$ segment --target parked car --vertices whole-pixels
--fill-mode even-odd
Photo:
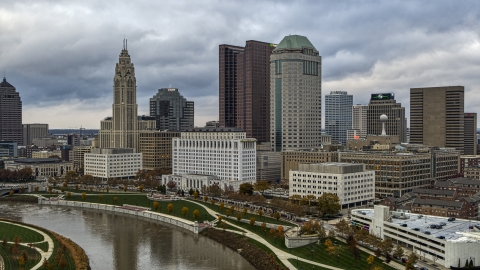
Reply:
[[[430,235],[432,234],[428,231],[425,231],[424,234]]]
[[[401,258],[401,262],[403,263],[407,263],[408,261],[408,259],[406,258]]]
[[[420,267],[419,270],[429,270],[425,267]]]
[[[451,218],[448,218],[449,223],[450,222],[455,221],[455,218],[453,217],[449,217]]]
[[[447,224],[444,222],[440,222],[439,225],[444,226]]]
[[[407,227],[407,224],[401,224],[402,227]]]
[[[418,228],[413,228],[414,231],[420,231],[420,229]]]

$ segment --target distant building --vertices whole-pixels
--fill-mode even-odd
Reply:
[[[336,140],[343,145],[346,145],[347,139],[347,130],[352,129],[352,113],[353,97],[352,95],[348,95],[346,91],[331,91],[329,95],[325,95],[325,125],[326,133],[332,136],[332,140]]]
[[[17,143],[12,141],[0,141],[0,158],[4,157],[7,158],[16,158],[18,155],[17,149],[18,149]]]
[[[18,170],[29,167],[33,171],[32,175],[35,179],[40,180],[46,179],[49,177],[64,177],[67,172],[73,170],[73,163],[54,158],[32,159],[22,158],[11,161],[7,161],[5,164],[5,169],[12,170]]]
[[[256,161],[257,159],[256,167],[256,171],[257,181],[263,180],[267,181],[271,183],[276,182],[280,183],[280,180],[281,152],[257,150],[257,154]]]
[[[410,91],[410,143],[422,144],[441,148],[445,147],[458,149],[462,155],[464,152],[464,86],[449,86],[443,87],[411,88]]]
[[[285,37],[276,47],[270,57],[270,139],[272,151],[281,151],[308,148],[312,148],[320,146],[321,127],[321,103],[322,97],[321,92],[321,57],[318,51],[306,37],[297,35],[290,35]]]
[[[352,125],[351,129],[354,130],[358,130],[360,134],[355,134],[354,136],[358,136],[358,138],[366,138],[367,134],[367,119],[368,105],[364,105],[358,104],[352,106]],[[356,139],[357,138],[353,137],[352,139]],[[349,140],[347,137],[347,141]],[[348,133],[347,136],[348,138]]]
[[[48,124],[40,124],[36,123],[34,124],[23,124],[23,145],[32,145],[34,139],[42,138],[50,136],[49,135],[49,129]]]
[[[463,174],[465,178],[469,178],[477,180],[480,180],[480,167],[476,166],[477,167],[465,167],[463,171]]]
[[[319,163],[334,162],[338,162],[338,157],[339,155],[337,151],[332,152],[320,149],[321,148],[315,148],[311,149],[281,151],[281,180],[285,183],[289,182],[290,171],[294,171],[298,170],[301,163]]]
[[[53,156],[59,156],[57,157],[61,158],[61,151],[59,150],[49,151],[45,151],[45,150],[43,151],[38,151],[32,152],[32,158],[35,159],[42,158],[42,159],[46,158],[50,158]]]
[[[142,167],[142,153],[134,153],[134,149],[130,148],[104,149],[96,148],[91,150],[91,153],[85,153],[84,157],[85,173],[102,179],[102,180],[106,180],[110,178],[133,178]]]
[[[81,136],[78,134],[68,134],[67,137],[67,144],[72,146],[73,147],[80,146],[81,144]]]
[[[7,82],[5,76],[2,82],[0,82],[0,141],[10,141],[15,142],[19,145],[23,145],[22,113],[22,103],[19,94],[16,90],[14,86]]]
[[[207,121],[205,127],[208,128],[216,128],[220,127],[219,122],[217,121]]]
[[[181,132],[180,138],[173,138],[173,152],[172,164],[173,168],[171,176],[164,175],[162,179],[162,183],[166,184],[176,177],[184,175],[205,175],[214,176],[221,188],[225,190],[228,189],[238,190],[241,183],[256,183],[256,140],[252,138],[246,138],[246,133],[239,129],[235,128],[220,128],[216,129],[206,128],[195,128]],[[187,190],[191,188],[198,188],[199,180],[191,181],[182,186],[179,181],[177,187],[181,189]]]
[[[36,138],[32,139],[32,144],[40,148],[44,148],[53,146],[54,145],[60,145],[63,143],[60,143],[58,138],[54,137],[43,137],[41,138]]]
[[[317,198],[326,193],[333,193],[337,195],[343,209],[357,206],[366,205],[368,201],[372,201],[375,196],[375,172],[366,169],[364,164],[355,164],[331,162],[332,163],[310,164],[300,164],[299,169],[295,171],[290,171],[289,191],[289,195],[299,195],[304,198],[309,195],[313,195]]]
[[[150,116],[155,117],[156,125],[156,130],[174,130],[179,131],[194,127],[194,102],[186,100],[179,92],[178,88],[161,88],[150,100]]]
[[[140,145],[140,153],[142,153],[143,163],[142,161],[143,169],[147,170],[164,169],[172,169],[172,139],[175,138],[180,137],[180,132],[176,131],[142,131],[139,133]]]
[[[245,131],[248,138],[255,138],[259,142],[270,142],[270,56],[275,45],[270,43],[248,40],[245,47],[228,45],[223,44],[219,46],[219,105],[220,127],[236,127]]]
[[[400,142],[406,142],[407,140],[406,136],[407,126],[407,122],[405,116],[405,108],[401,106],[401,104],[396,102],[395,97],[393,93],[380,93],[376,94],[372,94],[368,105],[367,118],[367,135],[382,135],[382,122],[380,121],[380,117],[383,113],[389,118],[385,124],[386,128],[386,135],[395,136],[399,136]]]
[[[467,155],[476,155],[477,153],[477,113],[472,113],[466,112],[468,113],[464,113],[464,154]]]
[[[93,148],[94,147],[88,146],[78,146],[73,148],[71,157],[69,158],[72,160],[76,170],[83,170],[84,168],[84,157],[86,153],[90,153]]]
[[[460,174],[464,174],[464,170],[468,167],[478,167],[480,164],[480,155],[462,155],[460,156],[459,167],[459,172]]]

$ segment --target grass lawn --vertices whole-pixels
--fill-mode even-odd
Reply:
[[[159,202],[159,209],[154,211],[153,206],[153,201],[148,199],[145,194],[130,194],[102,194],[103,197],[101,201],[99,200],[99,196],[95,195],[90,195],[85,198],[85,200],[82,199],[81,195],[72,195],[72,197],[65,200],[87,202],[108,204],[111,205],[121,205],[126,204],[151,208],[152,211],[174,216],[186,219],[192,221],[196,221],[193,216],[193,211],[197,209],[200,213],[199,218],[196,220],[200,222],[206,218],[208,221],[212,221],[216,219],[216,217],[211,216],[203,207],[188,201],[184,200],[175,201],[167,202]],[[182,213],[182,208],[187,206],[188,210],[188,213],[185,217]],[[173,203],[173,209],[172,213],[168,212],[168,204]],[[117,203],[114,203],[114,197],[117,197]]]
[[[238,212],[240,212],[242,216],[243,219],[249,219],[252,217],[254,217],[256,221],[264,222],[272,224],[275,224],[287,226],[295,226],[294,224],[275,219],[267,216],[263,216],[261,217],[258,215],[250,213],[247,213],[245,217],[242,210],[244,209],[240,209],[240,211],[233,211],[235,212],[229,216],[237,217],[236,216]],[[191,200],[197,202],[211,209],[220,213],[224,216],[226,217],[226,210],[230,208],[226,207],[222,210],[220,210],[220,208],[219,204],[212,205],[210,202],[207,203],[202,200]],[[231,219],[225,219],[228,221]]]
[[[223,229],[231,230],[241,232],[246,232],[246,230],[243,230],[236,227],[230,225],[224,222],[221,223],[223,224],[217,224],[217,227]]]
[[[53,264],[56,265],[56,256],[60,249],[61,253],[62,252],[63,247],[60,246],[60,244],[54,236],[47,232],[46,232],[52,239],[54,243],[54,246],[52,255],[49,259],[48,262]],[[67,267],[63,268],[66,269],[75,269],[75,264],[73,259],[68,251],[63,252],[63,253],[65,256],[67,263]],[[56,269],[58,268],[53,268]]]
[[[34,246],[46,252],[48,251],[49,244],[47,243],[49,242],[41,242],[43,243],[34,244]]]
[[[44,237],[40,234],[34,231],[24,227],[18,226],[15,224],[7,223],[0,221],[0,240],[7,239],[7,241],[14,241],[14,237],[18,235],[21,239],[22,244],[23,243],[36,242],[43,241]]]
[[[328,268],[326,268],[319,266],[311,264],[298,260],[298,261],[295,259],[288,259],[288,261],[298,269],[301,270],[331,270]]]
[[[2,243],[0,246],[0,256],[4,259],[5,270],[20,269],[19,260],[19,256],[23,256],[22,255],[24,251],[27,255],[28,259],[24,261],[23,269],[29,269],[38,263],[41,259],[40,254],[36,251],[24,246],[18,245],[18,251],[17,255],[12,255],[10,250],[10,246],[11,247],[15,246],[12,244],[7,244],[5,247]]]
[[[230,222],[254,233],[265,239],[267,241],[272,245],[293,255],[302,258],[318,262],[324,264],[346,269],[369,269],[369,266],[365,260],[371,255],[360,250],[360,260],[355,260],[351,252],[346,244],[338,240],[331,240],[336,242],[337,246],[336,247],[341,249],[339,257],[333,256],[326,251],[326,247],[324,245],[324,240],[320,241],[320,245],[312,244],[298,248],[290,249],[285,246],[284,237],[275,237],[268,232],[270,230],[262,231],[260,226],[252,226],[249,224],[242,223],[235,220],[227,220]],[[375,258],[373,265],[377,265],[386,270],[393,270],[395,269],[385,264],[384,264],[382,260]]]

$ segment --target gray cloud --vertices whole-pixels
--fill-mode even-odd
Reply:
[[[278,43],[286,34],[299,34],[307,36],[323,56],[323,94],[333,90],[345,90],[354,95],[354,103],[366,103],[371,92],[395,92],[397,99],[408,108],[409,87],[448,85],[464,85],[466,89],[465,110],[480,112],[480,105],[475,101],[480,94],[478,74],[480,67],[480,3],[476,1],[335,1],[87,1],[49,1],[45,0],[17,1],[0,0],[0,68],[6,68],[8,81],[17,87],[24,104],[24,122],[48,122],[51,127],[80,126],[98,129],[101,118],[111,114],[113,70],[119,56],[124,35],[129,39],[129,51],[136,68],[139,114],[148,114],[148,100],[161,87],[178,87],[184,96],[196,102],[196,125],[203,125],[205,121],[218,119],[218,44],[244,45],[250,39]]]

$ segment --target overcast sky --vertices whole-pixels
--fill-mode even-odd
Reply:
[[[218,120],[218,44],[245,45],[245,40],[257,40],[278,44],[285,35],[296,34],[307,36],[323,57],[322,96],[338,89],[354,95],[354,104],[368,103],[371,93],[394,92],[398,101],[407,108],[406,114],[409,118],[409,88],[414,87],[465,85],[465,111],[480,112],[480,1],[246,1],[106,1],[0,0],[0,68],[5,69],[8,82],[15,86],[23,102],[23,123],[48,123],[51,128],[85,127],[98,129],[103,118],[112,114],[114,68],[121,50],[124,36],[128,39],[128,49],[136,69],[138,114],[149,115],[149,99],[162,87],[177,87],[187,99],[195,102],[195,125],[203,126],[207,120]]]

